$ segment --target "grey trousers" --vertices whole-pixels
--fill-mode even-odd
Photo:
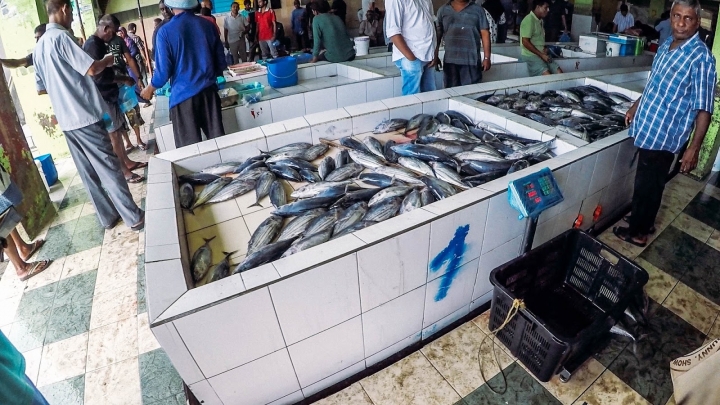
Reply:
[[[262,58],[264,59],[275,58],[279,57],[276,49],[272,42],[274,41],[268,41],[270,40],[265,41],[261,40],[260,42],[259,40],[260,47],[262,54]]]
[[[113,151],[109,135],[102,121],[79,129],[64,132],[71,155],[86,189],[95,208],[102,226],[108,228],[119,218],[120,216],[128,227],[138,224],[142,217],[142,211],[134,201],[120,167],[120,161]]]
[[[246,47],[244,36],[240,40],[229,44],[229,51],[233,59],[233,63],[236,64],[246,62],[247,58]]]

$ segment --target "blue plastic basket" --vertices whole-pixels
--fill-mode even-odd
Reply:
[[[51,186],[57,182],[58,178],[58,174],[51,154],[45,154],[35,158],[35,160],[40,162],[48,186]]]

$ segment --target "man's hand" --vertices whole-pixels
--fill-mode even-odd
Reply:
[[[544,53],[541,57],[542,60],[546,63],[551,63],[552,59],[549,55],[545,54]]]
[[[700,148],[689,147],[688,148],[683,155],[681,159],[681,163],[680,173],[688,173],[697,167],[698,160]]]
[[[114,55],[111,54],[107,54],[102,60],[102,61],[105,66],[106,67],[110,67],[114,65]]]
[[[482,61],[483,71],[487,71],[490,70],[491,66],[491,62],[490,59],[485,59]]]
[[[309,63],[316,63],[318,61],[318,57],[314,56],[310,61]]]
[[[141,91],[140,95],[143,99],[150,100],[151,100],[154,95],[154,86],[150,85],[146,87]]]
[[[438,56],[435,56],[428,66],[429,68],[436,67],[441,68],[442,66],[442,64]]]
[[[635,102],[625,115],[625,126],[629,126],[632,121],[633,121],[637,111],[638,106],[638,102]]]

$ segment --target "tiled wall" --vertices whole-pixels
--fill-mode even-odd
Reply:
[[[319,137],[335,138],[367,131],[380,117],[407,116],[421,112],[433,114],[449,108],[459,110],[476,120],[489,120],[507,128],[520,128],[512,114],[498,115],[495,108],[442,91],[384,100],[311,115],[242,132],[159,155],[151,160],[148,176],[147,285],[152,330],[184,380],[206,405],[245,403],[293,403],[349,377],[436,332],[490,300],[493,291],[488,276],[493,268],[518,256],[525,224],[507,204],[506,183],[543,167],[553,170],[567,200],[542,215],[535,244],[569,229],[579,212],[589,218],[599,202],[605,218],[630,200],[635,168],[629,164],[635,149],[622,132],[578,149],[563,142],[582,146],[577,139],[557,133],[557,129],[537,126],[524,129],[541,140],[556,137],[566,152],[556,158],[314,248],[200,288],[188,289],[187,246],[181,246],[187,227],[175,205],[160,202],[177,200],[174,176],[222,161],[243,160],[270,146],[305,139],[317,143]],[[453,238],[462,237],[464,227],[469,227],[460,259],[452,269],[434,260]],[[516,89],[552,85],[529,79],[520,83],[505,83]],[[488,83],[470,90],[491,91]],[[585,83],[583,78],[564,79],[564,88],[568,80]]]

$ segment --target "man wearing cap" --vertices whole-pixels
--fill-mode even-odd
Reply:
[[[192,13],[197,5],[197,0],[165,0],[165,5],[171,8],[175,16],[158,30],[155,49],[156,69],[150,84],[142,91],[141,96],[146,99],[151,99],[156,89],[162,87],[169,80],[172,87],[170,99],[170,117],[173,126],[176,148],[201,142],[201,128],[209,140],[224,135],[220,101],[216,80],[227,67],[223,45],[213,24]]]

